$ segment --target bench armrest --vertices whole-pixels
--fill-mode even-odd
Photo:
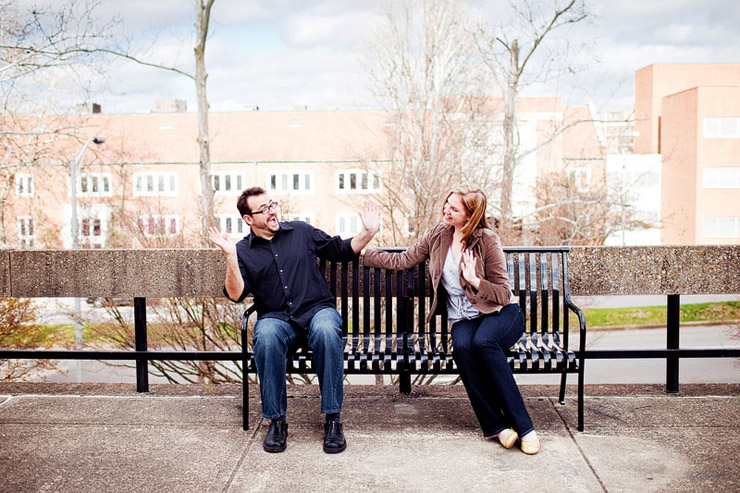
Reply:
[[[242,348],[242,352],[245,352],[247,347],[247,333],[248,321],[249,317],[252,313],[256,311],[256,305],[252,303],[245,311],[242,317],[241,324],[241,334]]]
[[[580,351],[585,351],[586,343],[586,325],[585,316],[580,308],[571,302],[569,298],[565,300],[567,308],[574,312],[577,315],[579,322],[580,335],[579,348]]]

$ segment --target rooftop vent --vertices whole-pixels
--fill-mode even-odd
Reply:
[[[165,99],[161,100],[157,100],[155,104],[155,113],[183,113],[187,112],[187,103],[185,100],[173,99]]]
[[[79,103],[75,105],[75,109],[77,113],[82,114],[97,114],[101,113],[101,105],[97,103],[83,102],[85,103]]]

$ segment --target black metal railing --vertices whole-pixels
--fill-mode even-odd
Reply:
[[[137,392],[149,392],[148,372],[148,362],[169,360],[178,361],[241,361],[243,356],[241,351],[149,351],[147,345],[146,298],[134,298],[135,350],[47,350],[25,349],[0,349],[0,359],[67,360],[101,360],[136,361]],[[586,349],[582,356],[587,360],[622,359],[666,359],[666,378],[665,393],[677,393],[679,389],[679,363],[681,358],[740,358],[740,348],[679,348],[680,326],[679,319],[680,295],[668,295],[667,312],[667,340],[665,349]],[[252,371],[245,365],[244,372]],[[580,350],[575,352],[580,359],[581,354]]]

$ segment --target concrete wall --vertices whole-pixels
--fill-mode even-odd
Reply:
[[[221,296],[226,264],[221,251],[213,249],[153,249],[149,250],[33,250],[0,252],[0,295],[18,297],[82,297],[93,296],[157,298],[179,296]],[[569,284],[572,295],[681,294],[740,294],[740,245],[725,246],[572,247],[569,257]]]

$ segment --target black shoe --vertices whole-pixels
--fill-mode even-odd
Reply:
[[[343,434],[343,427],[341,422],[332,420],[325,423],[325,432],[323,444],[323,450],[327,453],[342,453],[346,448],[346,441]]]
[[[263,444],[263,448],[266,452],[275,453],[283,452],[286,448],[287,444],[288,426],[287,422],[277,419],[272,419],[266,435],[265,436]]]

